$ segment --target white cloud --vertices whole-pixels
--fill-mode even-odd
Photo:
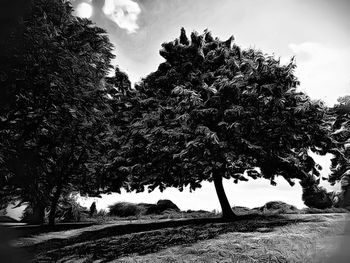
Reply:
[[[334,104],[339,96],[342,96],[346,94],[350,94],[350,49],[343,49],[330,47],[319,43],[306,42],[299,44],[290,44],[289,47],[296,56],[297,68],[295,72],[301,82],[301,89],[307,93],[312,99],[321,99],[330,105]]]
[[[105,0],[105,3],[103,7],[103,11],[107,17],[116,23],[121,29],[126,29],[128,33],[134,33],[139,27],[137,23],[137,19],[139,14],[141,13],[141,9],[137,3],[130,0]]]

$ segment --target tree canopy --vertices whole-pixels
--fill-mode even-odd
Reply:
[[[128,183],[125,187],[129,190],[143,191],[146,187],[151,191],[157,187],[162,190],[168,187],[176,187],[182,190],[184,186],[189,186],[191,190],[201,187],[202,180],[214,181],[225,218],[234,216],[223,190],[222,178],[233,178],[235,183],[261,177],[268,179],[275,186],[275,176],[282,176],[293,186],[295,178],[302,180],[315,175],[319,177],[319,167],[308,153],[308,149],[324,155],[332,144],[328,136],[329,131],[324,123],[325,107],[321,101],[311,101],[308,96],[296,89],[299,83],[294,74],[295,64],[293,59],[285,66],[276,58],[254,49],[241,49],[234,41],[233,36],[224,42],[214,37],[207,30],[202,34],[192,32],[189,40],[182,28],[180,38],[163,44],[160,54],[165,60],[156,71],[147,76],[131,91],[122,97],[119,102],[124,108],[124,128],[119,134],[119,139],[114,151],[114,161],[109,165],[115,173],[109,180],[127,179]]]
[[[99,173],[107,161],[104,150],[110,134],[108,116],[112,115],[112,109],[109,104],[108,93],[113,87],[104,80],[112,67],[110,63],[114,56],[111,51],[113,47],[104,30],[95,26],[90,20],[78,18],[72,15],[72,8],[68,1],[39,0],[33,1],[30,9],[13,30],[20,33],[14,34],[17,40],[23,40],[23,45],[8,53],[8,60],[13,62],[1,72],[2,82],[1,98],[5,100],[0,104],[0,201],[5,205],[9,199],[27,202],[35,208],[42,222],[45,207],[51,207],[50,221],[53,221],[58,200],[63,193],[77,190],[82,193],[97,194],[99,190]]]
[[[279,59],[252,48],[243,49],[235,43],[233,36],[225,41],[215,38],[207,30],[200,34],[192,32],[189,39],[182,27],[179,38],[162,44],[160,54],[164,59],[156,71],[150,74],[132,88],[128,76],[116,67],[112,77],[108,76],[113,58],[112,46],[104,30],[94,25],[90,20],[72,16],[72,8],[68,1],[39,0],[28,2],[29,10],[22,10],[4,32],[9,45],[1,38],[0,47],[6,47],[5,55],[1,54],[0,75],[1,90],[0,101],[0,208],[10,201],[27,202],[42,223],[45,210],[50,209],[49,223],[54,223],[57,204],[61,197],[78,190],[81,194],[96,195],[102,192],[120,191],[121,187],[129,191],[152,191],[157,187],[162,191],[168,187],[176,187],[181,191],[188,185],[191,191],[200,187],[203,181],[214,181],[224,217],[235,217],[226,197],[222,182],[223,178],[232,179],[235,183],[260,178],[268,179],[274,186],[276,176],[283,176],[291,186],[297,178],[305,190],[303,198],[313,205],[321,200],[321,207],[329,205],[331,197],[322,189],[317,187],[320,167],[309,154],[310,150],[319,154],[333,153],[331,183],[341,180],[344,192],[349,194],[350,170],[349,161],[350,146],[349,97],[343,97],[333,109],[328,110],[322,102],[312,100],[298,89],[299,82],[294,74],[295,65],[293,57],[287,64],[282,64]]]
[[[332,168],[331,166],[332,173],[330,176],[330,182],[333,184],[339,181],[341,182],[341,190],[342,190],[339,202],[337,205],[344,207],[350,207],[350,96],[346,96],[338,98],[338,103],[331,109],[331,113],[334,118],[333,127],[333,131],[331,136],[337,146],[330,151],[335,156],[332,160]]]

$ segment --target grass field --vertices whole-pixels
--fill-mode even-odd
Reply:
[[[267,216],[255,215],[233,222],[222,222],[215,218],[204,220],[193,219],[189,221],[184,220],[180,222],[173,221],[165,222],[160,225],[154,224],[148,224],[128,226],[129,232],[120,230],[125,228],[110,227],[82,233],[76,236],[59,240],[47,240],[38,244],[24,246],[25,250],[34,255],[34,262],[134,262],[150,262],[154,263],[161,262],[325,262],[336,250],[340,243],[348,218],[347,214],[325,214],[321,215],[287,215],[283,216],[273,215]]]
[[[304,221],[277,227],[273,229],[269,228],[258,228],[253,232],[232,232],[223,234],[209,240],[201,241],[195,244],[188,245],[176,246],[163,250],[159,252],[146,255],[131,255],[126,257],[122,257],[112,262],[123,262],[127,263],[136,262],[150,262],[154,263],[161,262],[268,262],[323,262],[342,263],[349,262],[350,256],[349,227],[346,216],[339,214],[331,214],[333,215],[299,216],[293,218],[304,217]]]

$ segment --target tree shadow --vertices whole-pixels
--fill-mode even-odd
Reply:
[[[300,218],[295,218],[279,215],[246,215],[239,216],[234,220],[225,220],[221,218],[208,218],[177,220],[173,220],[149,223],[135,223],[124,225],[114,225],[103,229],[83,232],[80,235],[65,239],[52,239],[45,242],[24,248],[26,252],[36,255],[35,261],[46,262],[53,262],[63,258],[89,258],[89,260],[102,260],[101,262],[112,260],[122,256],[133,254],[146,254],[155,252],[172,246],[190,244],[203,240],[215,238],[219,235],[231,232],[271,232],[276,227],[305,222],[319,222],[320,220],[314,217]]]

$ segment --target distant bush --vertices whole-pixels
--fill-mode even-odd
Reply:
[[[40,211],[37,208],[37,212],[36,214],[31,204],[25,203],[27,204],[24,204],[25,207],[20,218],[21,218],[20,221],[21,223],[36,224],[44,223],[45,221],[45,213],[48,211]],[[39,223],[39,222],[42,218],[43,220],[44,221]],[[44,214],[42,216],[41,212]]]
[[[145,212],[147,214],[160,214],[167,210],[172,210],[178,212],[181,210],[171,201],[166,199],[162,200],[159,200],[156,205],[151,205],[148,207],[147,208]]]
[[[237,215],[258,214],[295,214],[299,213],[299,209],[298,209],[294,206],[281,201],[271,201],[269,202],[268,202],[264,205],[260,207],[256,207],[251,209],[247,207],[242,206],[238,206],[232,207],[232,209]]]
[[[111,219],[107,210],[101,209],[102,210],[98,210],[92,217],[89,217],[89,220],[100,224],[103,224],[110,221]]]
[[[178,208],[172,201],[164,199],[166,200],[159,200],[157,204],[139,203],[139,204],[124,202],[119,202],[109,206],[109,214],[113,216],[126,217],[132,216],[149,215],[159,215],[165,213],[168,215],[172,213],[176,214],[182,211]]]
[[[287,203],[280,201],[269,201],[271,202],[267,202],[263,207],[269,210],[284,209],[289,210],[287,209],[293,210],[297,210],[297,208],[295,206],[287,204]]]
[[[327,208],[331,208],[333,205],[332,197],[332,193],[328,193],[326,189],[322,187],[316,185],[312,185],[312,186],[303,187],[302,201],[303,200],[305,205],[311,208],[323,209]]]
[[[140,206],[139,207],[141,211],[141,214],[148,215],[152,214],[156,214],[158,213],[157,209],[157,205],[156,204],[140,203],[136,205]]]
[[[98,210],[96,214],[96,216],[104,217],[108,215],[108,212],[106,210],[102,209],[100,210]]]
[[[157,206],[159,210],[163,210],[163,211],[171,209],[176,211],[180,211],[180,210],[172,201],[167,199],[162,199],[164,200],[160,200],[157,202]]]
[[[57,207],[56,216],[57,219],[61,222],[77,222],[84,221],[89,213],[87,209],[79,204],[75,196],[67,196],[60,200],[60,201]]]
[[[125,202],[119,202],[109,206],[109,214],[113,216],[126,217],[132,216],[136,216],[140,215],[141,211],[141,210],[138,204],[131,203]]]
[[[248,208],[248,207],[239,206],[235,206],[233,207],[232,208],[233,212],[239,215],[242,214],[246,214],[254,212],[254,211]]]
[[[22,214],[21,219],[20,221],[24,223],[31,223],[32,220],[33,222],[33,210],[31,206],[29,205],[27,205],[24,210]]]
[[[159,219],[193,218],[214,217],[218,215],[214,212],[210,212],[202,210],[195,211],[193,210],[182,211],[173,203],[169,200],[171,202],[157,202],[157,204],[139,203],[139,204],[124,202],[119,202],[109,206],[109,211],[108,215],[125,218],[126,217],[132,217],[152,219],[156,218]],[[345,213],[350,211],[342,208],[329,208],[325,209],[309,208],[305,208],[301,210],[294,206],[281,201],[271,201],[262,206],[251,209],[243,206],[235,206],[231,209],[238,215],[245,215],[258,214],[262,215],[277,214],[310,214],[333,213]],[[107,212],[103,210],[98,212],[96,216],[100,218],[107,216]]]
[[[299,212],[299,210],[294,206],[281,201],[271,201],[269,202],[268,202],[263,206],[259,209],[264,212],[267,211],[268,211],[280,214],[294,214]]]

